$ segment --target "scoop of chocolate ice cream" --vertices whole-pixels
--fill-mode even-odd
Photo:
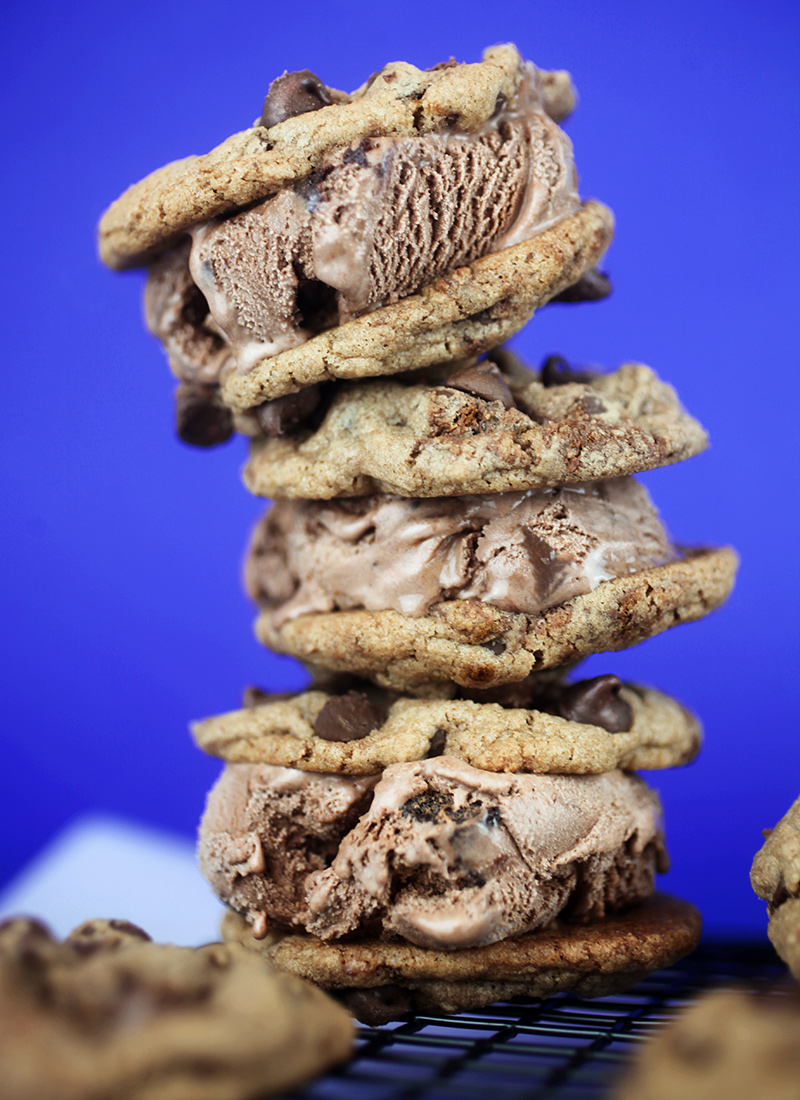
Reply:
[[[660,831],[658,798],[641,780],[618,771],[589,776],[488,773],[448,756],[386,767],[379,781],[328,776],[263,765],[230,765],[211,794],[199,841],[201,866],[224,902],[247,914],[258,936],[271,924],[299,926],[326,940],[356,935],[399,937],[424,947],[450,949],[486,944],[544,926],[556,916],[585,921],[644,899],[652,892],[654,871],[667,869]],[[320,859],[321,821],[328,832],[325,857]],[[285,800],[287,786],[294,801]]]
[[[369,610],[393,609],[417,617],[441,600],[475,598],[505,610],[534,614],[592,590],[605,580],[626,575],[670,560],[674,553],[645,490],[630,477],[574,486],[523,492],[423,499],[378,496],[327,502],[277,502],[256,529],[247,564],[248,588],[255,599],[270,609],[276,626],[302,614],[363,607]]]

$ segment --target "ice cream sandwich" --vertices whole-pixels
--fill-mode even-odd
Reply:
[[[261,609],[256,630],[263,643],[313,666],[365,676],[387,687],[423,694],[428,684],[451,680],[463,686],[482,687],[524,679],[530,672],[571,662],[595,652],[628,647],[679,623],[701,617],[725,600],[733,583],[737,557],[729,550],[681,551],[671,543],[644,488],[630,477],[522,492],[420,499],[381,495],[329,501],[278,501],[254,531],[246,564],[247,587]]]
[[[351,379],[397,373],[486,351],[519,329],[539,306],[571,289],[570,297],[597,297],[605,284],[592,275],[612,236],[612,218],[605,206],[579,202],[571,143],[557,124],[575,100],[566,74],[541,73],[510,45],[490,48],[478,64],[446,63],[424,72],[402,62],[387,65],[351,96],[333,89],[309,72],[285,74],[273,83],[255,126],[232,137],[210,153],[169,164],[129,189],[105,214],[100,226],[100,255],[113,267],[149,266],[145,301],[148,324],[165,346],[172,370],[183,382],[181,411],[187,438],[197,443],[215,443],[231,432],[230,409],[240,413],[330,378]]]

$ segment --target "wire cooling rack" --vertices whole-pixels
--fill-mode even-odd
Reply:
[[[360,1027],[355,1055],[347,1065],[291,1095],[292,1100],[489,1100],[598,1100],[606,1096],[618,1073],[641,1043],[703,989],[744,982],[780,981],[786,974],[768,943],[763,943],[703,943],[693,955],[667,970],[659,971],[623,994],[588,1001],[564,994],[545,1001],[520,999],[494,1005],[480,1013],[418,1016],[379,1028]]]

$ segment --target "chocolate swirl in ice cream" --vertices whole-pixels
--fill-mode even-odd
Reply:
[[[371,610],[393,609],[410,616],[421,616],[441,600],[474,598],[504,610],[535,614],[596,588],[604,580],[624,576],[670,560],[675,555],[645,490],[630,478],[525,492],[416,500],[385,495],[329,502],[283,501],[276,503],[256,529],[246,569],[250,594],[271,612],[275,627],[302,614],[364,608]]]

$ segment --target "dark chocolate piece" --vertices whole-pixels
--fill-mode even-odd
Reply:
[[[287,701],[296,697],[297,692],[275,693],[270,693],[254,686],[248,686],[244,691],[242,705],[244,709],[251,709],[266,704]]]
[[[112,952],[130,940],[150,942],[151,938],[147,932],[131,922],[121,919],[98,919],[89,919],[72,931],[65,942],[73,951],[82,956],[92,955],[101,952]]]
[[[610,295],[612,291],[612,285],[608,276],[596,269],[592,269],[581,276],[578,281],[565,289],[550,301],[555,302],[571,303],[602,300]]]
[[[363,738],[384,723],[385,716],[381,709],[370,701],[363,692],[349,691],[344,695],[330,698],[325,704],[314,722],[314,731],[320,737],[329,741],[346,742]]]
[[[320,403],[320,386],[315,385],[265,403],[257,408],[256,413],[259,426],[266,435],[273,438],[281,436],[299,424],[314,412]]]
[[[465,367],[456,371],[445,379],[444,385],[473,395],[488,401],[500,401],[506,409],[515,407],[514,399],[502,375],[496,365],[485,359],[472,366]]]
[[[289,118],[317,110],[332,103],[328,88],[317,76],[308,70],[302,70],[283,74],[271,83],[263,107],[259,125],[269,128]]]
[[[182,384],[176,392],[176,428],[178,436],[186,443],[200,447],[212,447],[227,441],[233,433],[233,421],[231,412],[217,400],[216,387],[202,387]]]
[[[572,370],[566,360],[559,356],[554,355],[547,358],[542,366],[540,378],[542,384],[547,388],[570,383],[591,383],[597,376],[596,372]]]
[[[572,685],[564,686],[557,703],[558,714],[568,720],[601,727],[611,733],[626,732],[630,730],[633,722],[633,712],[630,704],[619,695],[619,690],[622,685],[618,677],[611,675],[603,675],[592,679],[584,680]]]
[[[446,741],[446,731],[440,728],[434,732],[430,740],[428,753],[426,754],[427,758],[433,758],[443,755]]]
[[[370,1027],[376,1027],[399,1019],[411,1012],[413,1005],[411,991],[395,985],[387,985],[369,989],[352,989],[343,992],[342,999],[346,1007],[357,1020]]]

